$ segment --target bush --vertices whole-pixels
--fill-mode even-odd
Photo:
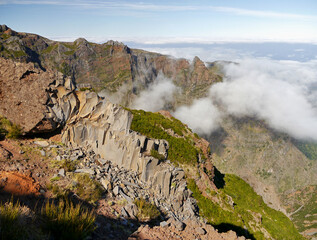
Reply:
[[[165,156],[159,153],[157,150],[153,149],[151,151],[151,156],[161,161],[164,161],[165,160]]]
[[[138,213],[137,216],[139,221],[150,221],[155,219],[159,217],[160,215],[160,213],[156,206],[154,205],[142,198],[135,200],[134,202],[138,209]]]
[[[19,126],[12,123],[7,119],[3,117],[0,116],[0,135],[11,139],[15,139],[19,138],[22,134],[22,130]]]
[[[103,188],[100,183],[90,178],[88,174],[80,173],[76,173],[73,178],[76,183],[73,187],[73,189],[81,199],[91,203],[94,203],[100,199],[104,191]]]
[[[47,232],[55,238],[53,239],[64,239],[71,240],[84,239],[92,233],[95,229],[94,223],[96,218],[94,213],[84,208],[80,204],[74,205],[70,200],[61,200],[55,205],[53,201],[51,202],[47,201],[46,204],[42,206],[41,213],[44,221],[42,227],[43,231]]]

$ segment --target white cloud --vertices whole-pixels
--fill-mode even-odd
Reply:
[[[225,72],[228,77],[222,82],[211,87],[210,94],[225,107],[227,114],[232,114],[238,116],[255,116],[266,121],[271,127],[279,131],[285,132],[296,138],[311,139],[317,140],[317,109],[314,102],[317,96],[315,91],[311,91],[310,86],[317,82],[317,62],[302,63],[294,62],[277,62],[270,60],[252,60],[243,60],[240,64],[230,64],[225,67]]]
[[[173,95],[176,90],[177,92],[177,88],[173,83],[171,79],[167,78],[161,73],[160,73],[152,84],[145,90],[141,92],[137,99],[136,98],[130,106],[136,109],[142,109],[148,111],[154,111],[152,112],[158,111],[164,108],[165,104],[167,104],[173,100]]]
[[[188,125],[195,132],[199,134],[209,134],[218,128],[220,120],[221,115],[218,109],[214,105],[211,99],[209,97],[200,99],[194,101],[192,105],[188,106],[181,106],[172,114],[177,118]]]

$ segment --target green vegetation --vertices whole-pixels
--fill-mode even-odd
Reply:
[[[7,119],[3,117],[0,116],[0,138],[6,137],[11,139],[15,139],[19,138],[22,134],[22,130],[19,126],[12,123]]]
[[[73,55],[75,52],[75,50],[71,50],[69,51],[65,51],[64,54],[68,56],[71,55]]]
[[[6,40],[11,37],[11,35],[3,33],[1,36],[2,39],[5,40]]]
[[[47,189],[52,191],[54,195],[54,197],[58,198],[62,198],[66,196],[67,196],[68,192],[67,190],[61,188],[56,184],[54,183],[59,180],[53,181],[52,180],[53,179],[55,178],[52,178],[51,180],[51,183],[47,184]]]
[[[82,87],[84,88],[80,88],[79,91],[84,91],[91,90],[91,88],[87,87]]]
[[[21,51],[12,51],[13,55],[15,58],[19,58],[24,56],[28,56],[27,55],[24,51],[20,50]]]
[[[224,189],[220,189],[217,194],[221,200],[222,206],[214,202],[210,198],[204,197],[193,179],[188,179],[188,186],[193,193],[194,198],[198,201],[200,212],[203,216],[207,218],[210,223],[219,227],[231,226],[238,233],[254,239],[265,239],[263,232],[263,228],[275,239],[304,239],[298,232],[292,222],[282,213],[268,207],[263,201],[262,197],[256,194],[252,188],[245,181],[234,175],[228,174],[224,177],[225,183]],[[228,198],[226,195],[231,197],[234,203],[234,207],[225,202]],[[248,229],[249,234],[245,234],[244,226]]]
[[[256,174],[263,178],[264,179],[265,179],[269,178],[272,174],[272,173],[267,171],[264,169],[258,169],[256,172]]]
[[[151,151],[151,156],[161,161],[164,161],[165,160],[165,156],[161,154],[159,154],[159,152],[157,150],[153,149]]]
[[[78,49],[77,48],[77,43],[70,43],[72,44],[68,43],[62,43],[62,45],[69,49],[74,50]]]
[[[45,49],[41,52],[44,54],[49,54],[50,53],[58,47],[58,45],[57,44],[54,44],[50,45]]]
[[[20,219],[21,217],[21,207],[19,202],[14,203],[12,198],[10,201],[4,204],[2,202],[0,205],[0,239],[7,240],[12,240],[27,239],[26,231],[25,231]]]
[[[184,124],[178,120],[174,118],[169,119],[165,117],[158,113],[146,112],[142,110],[130,110],[133,114],[133,118],[131,126],[131,129],[138,132],[151,138],[160,139],[164,139],[169,142],[169,146],[168,159],[177,164],[188,164],[195,165],[198,160],[198,154],[199,152],[194,145],[192,136],[185,136],[185,134],[189,135],[190,134]],[[174,132],[176,134],[168,134],[167,130]]]
[[[59,181],[60,179],[60,177],[58,176],[56,176],[50,179],[51,182]]]
[[[261,214],[262,224],[264,228],[268,231],[273,238],[278,239],[303,239],[303,237],[299,234],[294,225],[284,214],[280,212],[270,208],[264,203],[262,197],[256,194],[250,185],[235,175],[227,174],[225,177],[225,183],[224,192],[230,196],[231,196],[236,205],[235,210],[243,217],[243,213],[249,210],[255,213]]]
[[[52,202],[47,201],[45,205],[44,204],[41,210],[41,213],[44,220],[43,226],[43,230],[48,233],[56,239],[77,239],[84,239],[92,233],[95,229],[94,223],[96,218],[94,213],[83,207],[79,204],[75,205],[69,200],[64,200],[60,199],[57,205]]]
[[[154,205],[142,198],[135,200],[134,202],[138,209],[138,213],[137,216],[139,221],[150,221],[155,219],[159,217],[160,215],[160,213],[156,206]]]
[[[305,230],[317,228],[317,185],[312,185],[296,191],[288,195],[285,195],[283,199],[284,204],[288,206],[288,213],[292,213],[291,218],[297,227],[300,232],[304,232]],[[317,235],[316,233],[311,237],[316,237]]]
[[[62,168],[67,172],[71,172],[75,171],[77,166],[79,162],[78,160],[74,160],[74,161],[66,159],[64,160],[59,160],[61,161],[56,160],[52,160],[50,164],[51,167],[54,168]]]
[[[315,142],[297,141],[294,142],[295,145],[308,159],[313,160],[317,160],[317,143]]]
[[[71,66],[65,62],[63,62],[58,69],[58,71],[59,71],[65,75],[66,76],[71,76],[72,72]]]
[[[100,183],[95,180],[91,179],[88,174],[81,173],[77,173],[73,175],[73,180],[77,183],[73,186],[72,186],[71,190],[74,190],[80,198],[90,203],[94,203],[101,198],[102,195],[104,191],[103,188]]]

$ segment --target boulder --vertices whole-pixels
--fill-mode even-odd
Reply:
[[[35,144],[41,147],[48,147],[49,146],[49,142],[48,142],[44,140],[42,141],[34,141],[34,145]]]
[[[197,234],[201,235],[205,235],[206,234],[206,230],[205,229],[201,227],[197,227],[195,230]]]

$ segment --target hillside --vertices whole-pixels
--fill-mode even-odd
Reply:
[[[141,235],[150,228],[154,235],[175,229],[180,236],[189,230],[186,225],[196,224],[203,229],[198,235],[203,239],[213,235],[216,227],[220,232],[253,239],[302,239],[292,222],[283,214],[268,207],[290,213],[296,211],[298,205],[303,206],[298,212],[292,214],[292,218],[301,231],[313,229],[315,215],[308,210],[314,204],[314,196],[309,195],[308,185],[316,184],[316,161],[310,160],[302,153],[315,154],[307,145],[299,147],[293,139],[273,131],[259,120],[229,118],[221,124],[222,129],[207,138],[209,143],[190,130],[187,126],[171,116],[168,112],[153,113],[125,108],[114,104],[99,96],[96,92],[122,93],[117,101],[126,106],[155,80],[161,72],[182,90],[175,94],[167,109],[172,109],[181,104],[188,104],[195,99],[206,95],[211,84],[221,81],[222,74],[214,63],[207,66],[197,57],[191,62],[141,50],[131,49],[120,43],[110,41],[103,44],[90,43],[81,38],[71,43],[56,42],[34,34],[18,33],[2,24],[0,37],[0,114],[13,122],[8,129],[16,127],[26,138],[43,137],[60,133],[63,144],[49,140],[49,148],[29,146],[28,159],[36,152],[41,155],[44,149],[47,161],[55,164],[42,180],[34,175],[35,180],[41,183],[48,195],[44,194],[46,198],[57,197],[66,192],[79,197],[80,201],[92,203],[98,201],[96,211],[103,211],[102,205],[109,209],[105,201],[112,201],[122,209],[104,213],[103,217],[108,214],[126,219],[134,215],[134,227],[128,228],[129,235],[141,225],[142,217],[132,210],[138,205],[134,200],[142,201],[141,196],[159,209],[160,213],[153,225],[160,225],[159,231],[155,226],[142,227],[135,233]],[[25,160],[26,156],[16,159],[3,142],[1,148],[4,161],[1,169],[6,171]],[[102,194],[94,200],[86,199],[84,182],[90,178],[96,181],[90,184],[97,193],[101,183]],[[297,201],[294,196],[301,188],[300,194],[307,197],[306,201]],[[312,225],[302,224],[307,214]],[[199,216],[204,217],[211,226],[199,221]],[[9,130],[2,128],[1,134],[8,136]],[[14,169],[20,171],[27,162]],[[194,223],[185,223],[188,216]],[[79,173],[89,174],[80,179]],[[114,236],[121,236],[118,228]],[[98,233],[107,230],[99,227]],[[6,159],[12,159],[8,167]],[[119,224],[111,220],[111,226]],[[20,141],[15,144],[28,144]],[[47,182],[55,183],[48,187]],[[192,238],[187,235],[183,239]]]
[[[306,190],[310,188],[310,185],[316,185],[317,177],[317,162],[307,158],[303,152],[293,144],[294,140],[285,134],[275,132],[268,128],[266,124],[260,121],[248,118],[242,119],[236,119],[232,117],[222,122],[220,130],[208,138],[212,147],[212,161],[219,170],[225,173],[232,173],[239,176],[249,183],[268,205],[289,215],[303,231],[311,232],[315,227],[311,224],[303,224],[304,218],[298,219],[298,214],[290,215],[301,206],[311,215],[311,222],[316,221],[316,216],[313,209],[317,206],[313,196],[300,204],[294,197],[295,196],[310,194]]]

